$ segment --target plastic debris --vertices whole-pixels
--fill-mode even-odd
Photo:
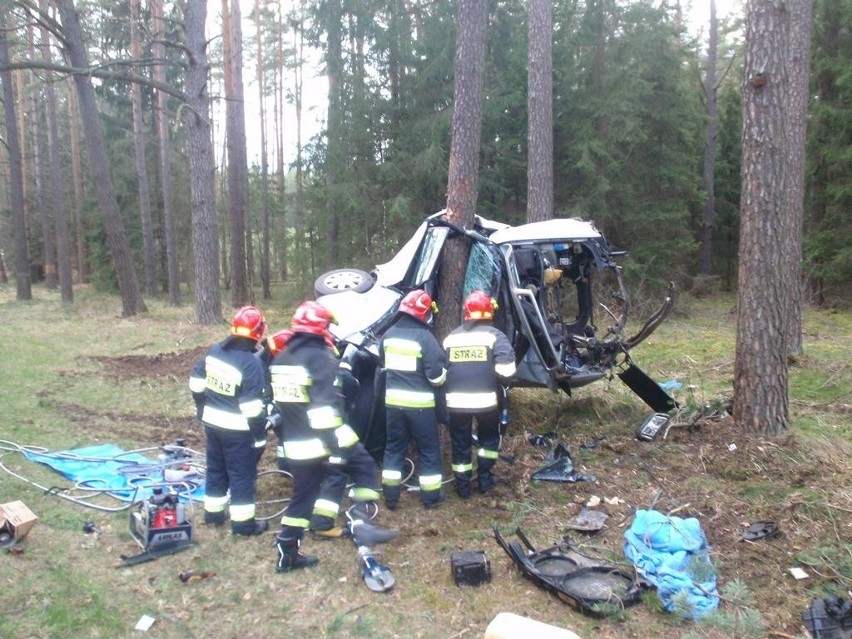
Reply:
[[[531,478],[534,480],[547,481],[568,482],[572,483],[580,481],[596,481],[596,476],[581,473],[575,469],[567,448],[563,444],[559,444],[548,455],[543,466],[532,474]]]
[[[566,523],[566,528],[584,532],[595,532],[600,530],[605,524],[608,517],[606,513],[588,508],[582,508],[579,513]]]

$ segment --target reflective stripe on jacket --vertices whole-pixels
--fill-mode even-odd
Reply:
[[[328,457],[333,447],[348,447],[357,442],[358,438],[343,419],[343,400],[336,383],[339,362],[321,337],[308,334],[296,334],[288,343],[286,348],[275,355],[271,362],[269,369],[274,402],[283,417],[283,452],[285,457],[295,460],[310,460]]]
[[[446,379],[446,358],[442,348],[430,331],[427,325],[407,315],[403,315],[385,332],[381,344],[382,361],[386,371],[385,402],[387,406],[418,409],[431,408],[435,406],[434,388],[443,385]]]
[[[488,322],[480,320],[464,323],[445,338],[443,344],[447,354],[448,362],[447,380],[445,388],[447,410],[458,412],[479,412],[496,408],[498,404],[497,388],[499,381],[504,381],[514,376],[516,369],[513,349],[507,337]]]
[[[191,371],[189,382],[190,389],[195,396],[203,395],[203,408],[200,419],[207,425],[229,430],[249,431],[249,421],[262,416],[264,408],[263,400],[265,384],[265,375],[262,363],[253,353],[253,342],[249,340],[238,340],[230,338],[209,348],[205,357],[198,361]]]

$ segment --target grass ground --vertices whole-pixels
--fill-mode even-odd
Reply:
[[[404,495],[399,511],[379,513],[383,524],[401,529],[402,537],[382,550],[398,581],[390,593],[373,594],[361,583],[352,543],[305,540],[305,550],[320,556],[319,567],[303,573],[276,575],[271,535],[241,540],[222,531],[196,526],[196,546],[182,553],[131,567],[122,567],[120,557],[140,551],[128,532],[128,512],[111,513],[70,503],[8,473],[0,471],[0,503],[21,499],[40,517],[17,551],[0,553],[0,639],[140,636],[133,628],[143,614],[157,619],[147,636],[160,638],[293,636],[450,639],[480,637],[497,612],[509,611],[572,630],[582,637],[805,637],[800,615],[814,598],[849,595],[852,584],[852,407],[852,378],[848,356],[852,342],[852,314],[807,310],[805,318],[805,354],[790,365],[792,429],[778,438],[746,437],[729,418],[709,420],[688,409],[654,442],[637,441],[633,432],[650,411],[615,378],[578,390],[573,398],[532,390],[512,390],[512,424],[502,452],[515,461],[497,466],[503,482],[494,492],[461,503],[452,492],[440,510],[424,511],[413,493]],[[64,479],[13,451],[18,444],[56,450],[113,442],[127,449],[152,448],[184,437],[189,447],[203,451],[203,433],[195,424],[187,383],[188,370],[205,345],[222,337],[226,327],[198,327],[191,307],[172,309],[154,300],[147,315],[121,319],[119,300],[79,289],[73,308],[62,308],[57,294],[38,289],[33,302],[15,303],[13,289],[0,289],[0,356],[5,374],[0,399],[0,463],[13,473],[44,486],[66,486]],[[605,527],[596,534],[569,532],[584,553],[623,564],[622,536],[639,507],[698,518],[707,536],[724,601],[719,615],[697,625],[661,611],[652,593],[620,614],[597,619],[584,616],[522,576],[492,538],[494,524],[508,537],[519,525],[537,547],[551,546],[567,534],[566,523],[593,495],[605,500],[597,508],[609,515]],[[721,406],[730,396],[734,362],[733,297],[682,301],[676,314],[633,353],[636,361],[657,380],[680,382],[675,398],[686,407]],[[568,447],[576,469],[596,479],[574,483],[538,482],[531,479],[551,448],[530,445],[533,434]],[[450,554],[457,550],[485,550],[492,564],[492,582],[479,587],[456,587],[451,576]],[[778,523],[779,534],[753,543],[741,539],[746,525],[765,519]],[[264,501],[287,488],[272,475],[260,480],[259,494]],[[274,329],[285,327],[291,308],[264,309]],[[192,568],[216,573],[207,579],[182,583],[177,574]],[[789,570],[801,566],[809,577],[797,581]],[[83,533],[85,521],[93,521],[100,533]],[[271,444],[262,466],[275,465]]]

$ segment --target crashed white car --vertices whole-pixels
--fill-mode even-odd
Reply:
[[[629,359],[629,351],[652,333],[671,311],[674,301],[672,284],[662,305],[631,338],[624,333],[629,311],[629,300],[616,258],[627,254],[612,250],[592,222],[570,217],[512,226],[477,217],[474,229],[460,229],[444,221],[442,211],[427,218],[394,258],[368,273],[357,269],[335,269],[319,277],[315,283],[316,298],[334,313],[338,323],[332,327],[335,336],[351,353],[358,351],[377,359],[379,338],[395,317],[399,301],[409,291],[423,287],[434,299],[438,291],[440,257],[445,241],[452,234],[462,234],[472,242],[464,283],[464,295],[475,289],[483,290],[499,301],[494,323],[508,336],[515,349],[518,371],[514,386],[543,387],[566,392],[610,375],[613,371],[657,412],[673,409],[674,400]],[[375,386],[361,376],[367,392]],[[369,402],[374,413],[379,393]]]

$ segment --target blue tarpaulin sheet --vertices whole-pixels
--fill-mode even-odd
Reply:
[[[654,510],[637,510],[633,524],[624,534],[624,554],[635,566],[639,573],[656,587],[658,596],[668,611],[675,611],[677,596],[684,592],[687,610],[677,610],[687,617],[698,619],[717,608],[719,603],[715,572],[710,561],[706,539],[697,519],[667,516]]]
[[[116,498],[128,501],[136,501],[146,499],[151,495],[151,485],[164,485],[163,466],[158,460],[150,459],[139,453],[129,452],[114,444],[103,444],[54,452],[39,453],[28,451],[23,452],[29,460],[43,464],[84,488],[108,492]],[[202,500],[204,493],[204,478],[200,477],[196,480],[192,480],[191,496],[193,500]],[[187,489],[183,484],[176,483],[175,488],[181,496],[186,497]]]

